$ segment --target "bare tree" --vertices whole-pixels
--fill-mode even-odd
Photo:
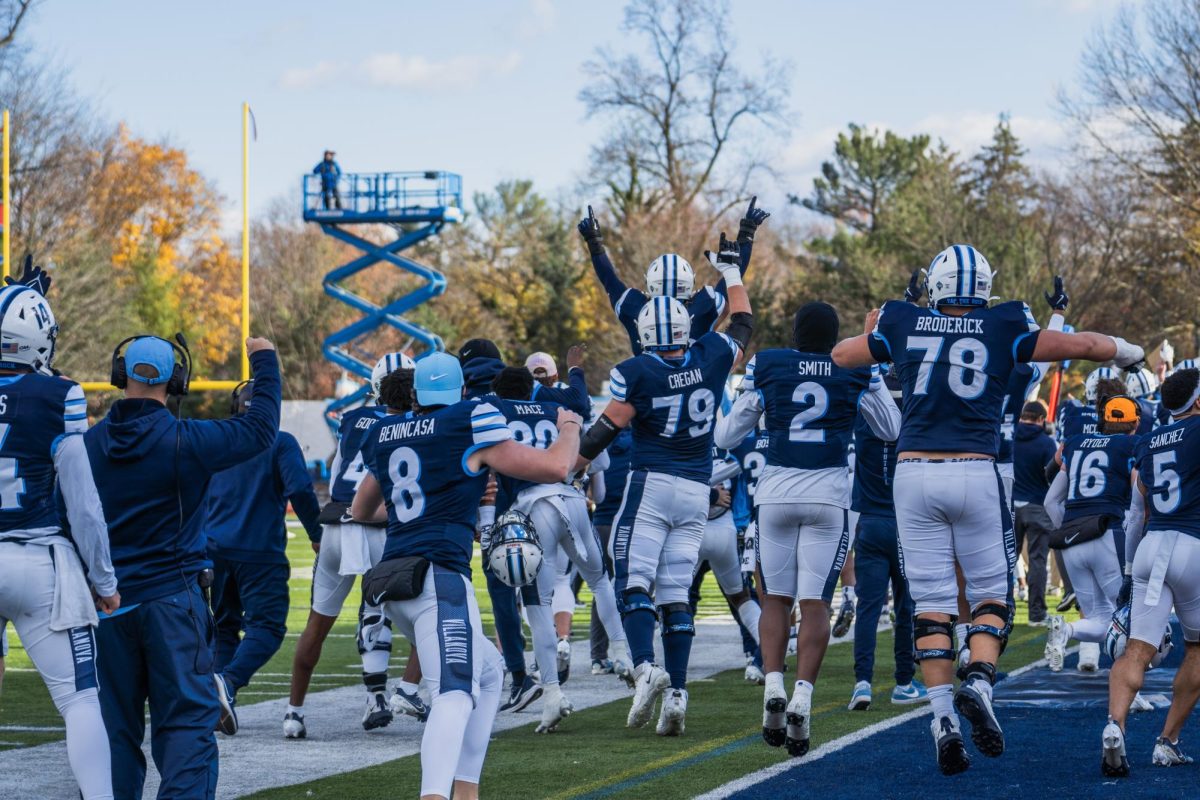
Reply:
[[[26,15],[34,4],[34,0],[0,0],[0,50],[13,43],[17,32]]]

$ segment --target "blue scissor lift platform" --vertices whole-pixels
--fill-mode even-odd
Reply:
[[[319,175],[305,175],[302,190],[302,213],[305,221],[319,223],[324,233],[361,251],[363,255],[328,272],[323,281],[325,293],[365,314],[361,319],[327,337],[322,348],[327,359],[343,369],[368,380],[378,354],[370,355],[353,343],[386,324],[408,336],[410,346],[423,347],[425,352],[444,350],[443,342],[436,334],[402,316],[445,291],[446,281],[442,273],[401,254],[446,226],[463,219],[461,177],[455,173],[439,172],[348,173],[337,178],[337,194],[327,191]],[[424,280],[425,284],[383,306],[352,292],[343,285],[351,277],[384,262]],[[398,238],[382,246],[349,231],[353,225],[393,225]],[[326,408],[326,419],[335,427],[338,411],[361,402],[371,389],[365,384],[351,395],[336,399]]]

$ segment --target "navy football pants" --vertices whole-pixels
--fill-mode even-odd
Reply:
[[[215,671],[223,674],[235,692],[247,685],[253,676],[278,650],[284,641],[289,603],[288,581],[291,568],[286,564],[266,564],[229,560],[214,555],[214,580],[211,599],[217,630]]]
[[[141,799],[147,765],[141,748],[145,733],[145,705],[149,702],[152,735],[151,754],[162,778],[158,797],[176,800],[209,800],[215,796],[218,774],[218,752],[214,731],[219,715],[219,705],[213,676],[213,621],[198,587],[193,583],[188,589],[138,605],[114,617],[101,620],[97,630],[101,709],[111,743],[113,784],[115,800]]]
[[[525,642],[520,615],[517,604],[517,590],[504,584],[489,569],[485,568],[486,584],[491,601],[496,632],[499,639],[506,668],[509,673],[524,672],[526,668],[524,657]]]
[[[879,618],[887,600],[888,585],[891,581],[895,598],[895,625],[894,629],[895,677],[896,685],[908,685],[914,676],[913,605],[900,565],[897,530],[895,518],[861,513],[854,548],[857,603],[854,630],[855,681],[872,681]]]

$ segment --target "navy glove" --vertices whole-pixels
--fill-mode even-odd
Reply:
[[[1128,604],[1131,600],[1132,586],[1132,575],[1124,575],[1121,587],[1117,600],[1117,607],[1119,608]]]
[[[33,289],[45,297],[51,285],[51,276],[40,266],[34,266],[32,254],[27,254],[24,261],[23,275],[16,279],[10,276],[5,276],[5,284],[10,285],[23,285]]]
[[[770,216],[769,212],[756,207],[757,195],[751,198],[745,215],[740,221],[737,241],[753,243],[754,235],[758,227]]]
[[[909,283],[904,292],[904,300],[909,303],[918,304],[924,294],[924,282],[922,281],[921,270],[917,269],[912,272]]]
[[[594,252],[598,249],[603,249],[602,235],[600,227],[592,208],[589,204],[588,209],[588,215],[580,221],[577,227],[580,234],[587,244],[590,251]]]
[[[1068,307],[1069,301],[1069,297],[1064,289],[1062,276],[1055,276],[1054,281],[1053,294],[1045,291],[1044,296],[1052,311],[1063,311]]]

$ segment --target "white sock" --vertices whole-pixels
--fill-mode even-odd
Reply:
[[[773,694],[782,694],[786,695],[786,691],[784,688],[784,680],[782,672],[768,672],[765,676],[765,688],[769,691],[774,690]]]
[[[287,713],[294,713],[298,715],[303,716],[303,705],[295,706],[288,704],[287,709]]]
[[[64,701],[60,710],[66,729],[67,756],[76,781],[85,800],[111,800],[113,796],[111,769],[111,752],[96,690],[90,689],[70,696]]]
[[[553,625],[553,611],[549,606],[538,605],[527,607],[533,642],[533,649],[540,676],[540,683],[544,686],[558,683],[557,650],[557,641]]]
[[[948,716],[957,721],[957,715],[953,707],[953,692],[954,688],[952,684],[932,686],[927,687],[928,695],[935,719]]]
[[[794,686],[793,701],[799,698],[804,698],[810,705],[814,686],[807,681],[801,680],[797,680]]]
[[[969,625],[965,623],[958,623],[954,627],[958,650],[968,646],[967,635],[968,633]]]
[[[503,662],[497,658],[486,661],[481,673],[479,698],[471,712],[463,742],[461,754],[454,775],[454,780],[478,784],[489,744],[496,714],[500,701],[503,678]]]
[[[471,695],[461,691],[453,691],[434,697],[422,739],[421,752],[421,796],[432,795],[450,798],[454,778],[460,762],[465,735],[474,709]]]
[[[738,617],[742,624],[747,628],[756,644],[760,644],[759,631],[759,625],[761,614],[761,607],[753,599],[748,599],[737,608]]]

